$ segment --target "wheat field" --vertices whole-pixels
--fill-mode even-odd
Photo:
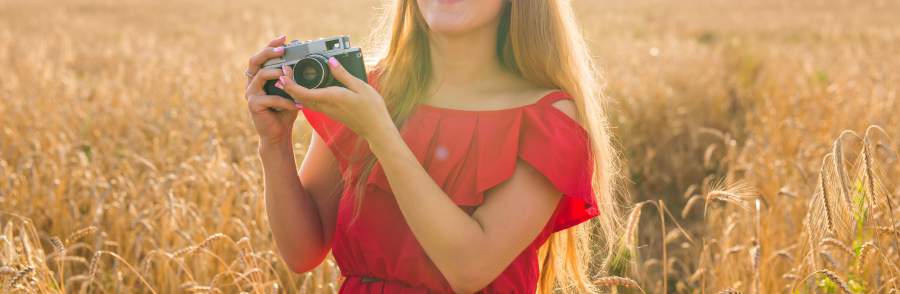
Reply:
[[[626,161],[627,190],[633,196],[622,251],[613,256],[596,256],[593,280],[609,292],[645,293],[898,293],[900,289],[900,199],[898,149],[900,145],[900,21],[896,17],[900,3],[893,1],[798,0],[789,2],[773,0],[743,1],[575,0],[577,15],[607,84],[616,141]],[[0,201],[0,293],[336,293],[340,272],[330,258],[313,272],[293,274],[279,258],[265,220],[257,142],[242,97],[244,63],[266,40],[284,33],[294,40],[348,33],[354,41],[363,40],[379,12],[379,1],[277,1],[0,0]],[[302,160],[311,131],[301,115],[294,134],[296,158]]]

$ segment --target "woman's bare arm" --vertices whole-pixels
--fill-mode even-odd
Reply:
[[[486,192],[485,201],[471,216],[458,207],[424,169],[397,131],[388,127],[369,142],[384,171],[402,213],[417,240],[456,293],[470,293],[482,289],[492,281],[533,241],[548,222],[562,195],[544,175],[522,160],[517,160],[514,173],[511,178]],[[574,103],[570,101],[558,101],[554,106],[574,118]]]
[[[300,105],[289,99],[268,94],[262,89],[266,81],[277,79],[284,73],[278,69],[260,69],[265,60],[284,55],[283,45],[286,35],[272,40],[261,50],[250,58],[246,72],[249,77],[245,94],[249,113],[260,139],[259,152],[264,172],[266,209],[268,221],[278,248],[283,258],[291,270],[298,273],[307,271],[320,264],[330,249],[334,229],[339,197],[334,196],[334,191],[340,191],[340,173],[333,155],[317,134],[313,133],[308,151],[298,174],[292,147],[291,135]]]
[[[404,140],[391,118],[383,97],[370,85],[347,72],[336,59],[330,58],[328,64],[332,74],[346,86],[309,89],[299,86],[291,77],[291,67],[283,67],[284,74],[279,79],[283,89],[293,97],[314,110],[324,113],[341,122],[369,143],[369,148],[377,158],[387,178],[400,210],[415,237],[429,257],[448,281],[455,292],[474,292],[487,285],[501,273],[520,252],[532,242],[549,220],[562,195],[546,177],[525,162],[517,161],[512,178],[490,190],[483,204],[470,216],[454,203],[423,167]],[[561,107],[571,117],[575,114],[567,111],[573,107]]]
[[[290,141],[272,146],[261,143],[259,149],[264,171],[266,206],[268,220],[279,251],[292,272],[302,273],[313,269],[322,262],[331,248],[341,187],[339,167],[332,153],[317,134],[313,133],[308,151],[302,163],[298,174]]]

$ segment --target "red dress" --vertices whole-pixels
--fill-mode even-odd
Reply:
[[[547,177],[563,195],[552,216],[536,239],[516,257],[502,273],[478,293],[535,293],[539,276],[537,250],[552,233],[583,222],[598,215],[590,181],[592,166],[589,158],[587,133],[582,126],[551,104],[561,99],[571,99],[565,92],[557,91],[543,97],[535,103],[509,109],[473,111],[419,105],[400,130],[403,139],[432,178],[455,203],[471,215],[484,200],[484,192],[512,176],[517,158],[521,158]],[[423,250],[403,217],[380,165],[376,164],[367,180],[366,191],[359,218],[353,226],[349,226],[354,207],[353,185],[345,184],[344,193],[339,205],[332,253],[343,277],[340,293],[453,293],[450,285]],[[365,142],[358,152],[353,152],[356,134],[341,123],[319,112],[304,107],[302,111],[307,120],[334,153],[341,169],[361,166],[359,158],[370,152]]]

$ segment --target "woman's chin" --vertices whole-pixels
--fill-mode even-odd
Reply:
[[[503,6],[503,0],[481,0],[477,1],[465,0],[417,0],[421,14],[425,20],[432,32],[451,33],[459,33],[474,30],[482,26],[488,25],[498,18]]]
[[[449,34],[453,35],[466,33],[475,29],[475,26],[469,23],[465,20],[451,19],[444,20],[437,20],[429,21],[429,31],[433,33],[442,34]]]
[[[465,34],[472,31],[472,29],[467,27],[461,26],[433,26],[428,29],[432,33],[442,35],[458,35]]]
[[[440,5],[455,5],[464,2],[464,0],[434,0]]]

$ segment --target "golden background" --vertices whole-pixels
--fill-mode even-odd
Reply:
[[[632,209],[638,259],[609,273],[635,279],[647,293],[719,291],[728,288],[751,293],[780,293],[795,285],[804,291],[839,292],[842,286],[855,293],[882,292],[898,288],[897,197],[900,71],[900,4],[895,1],[746,1],[574,0],[579,21],[606,80],[618,146],[628,162],[625,171],[635,201],[662,200],[671,212],[662,230],[657,211],[643,204],[643,219]],[[256,153],[256,138],[242,99],[246,59],[269,40],[283,33],[296,40],[348,33],[357,45],[366,37],[381,6],[375,1],[272,1],[0,0],[0,267],[0,292],[151,292],[165,293],[186,292],[333,292],[338,271],[330,259],[312,273],[292,275],[277,254],[264,216],[261,170]],[[822,157],[835,150],[834,141],[845,128],[863,135],[871,124],[876,124],[865,146],[850,133],[838,144],[845,159],[839,167]],[[294,138],[299,161],[309,139],[309,127],[300,117]],[[671,222],[679,221],[689,233],[689,240]],[[807,274],[827,268],[831,276]]]

